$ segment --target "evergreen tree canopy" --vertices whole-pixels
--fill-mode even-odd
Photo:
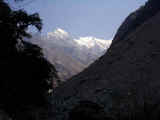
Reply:
[[[30,25],[34,26],[40,31],[42,28],[42,24],[38,14],[37,13],[29,15],[23,10],[14,11],[2,0],[0,0],[0,39],[1,43],[0,50],[0,72],[1,76],[0,81],[0,108],[6,111],[11,117],[16,116],[15,120],[19,118],[17,116],[21,116],[19,111],[25,110],[29,107],[34,107],[38,108],[40,107],[47,106],[49,102],[47,98],[49,95],[48,91],[52,88],[52,83],[53,79],[57,79],[58,78],[56,69],[51,63],[46,60],[42,53],[42,49],[36,45],[30,43],[22,40],[25,37],[31,37],[27,30]]]

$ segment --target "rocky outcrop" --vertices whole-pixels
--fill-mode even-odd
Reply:
[[[160,106],[160,47],[160,12],[157,13],[149,19],[148,19],[140,25],[136,27],[130,32],[126,34],[123,39],[119,42],[113,42],[111,46],[108,50],[106,54],[89,66],[89,67],[79,74],[75,76],[59,88],[55,90],[53,97],[53,114],[55,120],[67,120],[72,119],[72,113],[73,111],[80,114],[80,110],[92,113],[90,109],[95,109],[89,106],[97,106],[102,107],[105,113],[105,118],[112,120],[139,120],[143,119],[148,120],[159,120]],[[93,103],[90,105],[86,105],[86,101],[90,103]],[[93,116],[93,114],[89,114],[91,119]],[[81,108],[81,106],[85,106],[85,108]]]

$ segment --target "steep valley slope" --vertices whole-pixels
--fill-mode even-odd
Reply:
[[[118,31],[116,36],[113,40],[113,42],[107,52],[82,72],[79,74],[73,77],[64,84],[55,90],[53,98],[53,112],[54,120],[67,120],[73,118],[79,120],[79,117],[82,117],[81,112],[87,111],[91,118],[95,115],[93,114],[89,114],[89,110],[93,107],[85,106],[87,102],[93,105],[90,106],[97,105],[103,108],[108,120],[143,120],[141,119],[150,120],[159,120],[160,106],[160,80],[159,82],[160,76],[160,33],[159,35],[160,27],[160,5],[158,0],[149,0],[144,7],[141,8],[141,11],[135,11],[138,12],[135,17],[138,18],[138,22],[134,17],[130,18],[131,16],[125,20]],[[73,116],[72,112],[76,113],[77,117]],[[137,21],[137,25],[130,25]],[[142,11],[143,14],[138,13]],[[139,20],[141,17],[142,21]],[[133,20],[132,22],[129,20]]]

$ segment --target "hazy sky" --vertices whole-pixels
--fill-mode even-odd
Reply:
[[[21,7],[31,13],[36,12],[38,12],[43,20],[43,24],[44,24],[42,33],[47,34],[45,33],[53,31],[57,28],[59,28],[63,29],[68,32],[72,35],[77,37],[84,36],[92,36],[105,39],[109,39],[113,37],[117,29],[122,22],[128,14],[132,11],[133,11],[145,3],[148,0],[27,0],[24,2],[13,6],[16,7]]]

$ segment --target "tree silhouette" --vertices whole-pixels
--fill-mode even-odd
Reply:
[[[46,60],[42,53],[42,49],[36,45],[23,41],[23,37],[32,37],[27,31],[30,25],[34,26],[40,31],[42,28],[42,24],[38,14],[37,13],[29,15],[23,10],[14,11],[2,0],[0,0],[0,38],[1,42],[0,51],[0,72],[1,76],[0,81],[0,109],[2,109],[6,112],[15,120],[30,120],[35,119],[30,111],[35,111],[35,109],[39,109],[44,108],[48,109],[49,103],[48,99],[49,95],[48,91],[52,89],[52,83],[53,79],[57,79],[58,78],[56,69],[51,63]]]

